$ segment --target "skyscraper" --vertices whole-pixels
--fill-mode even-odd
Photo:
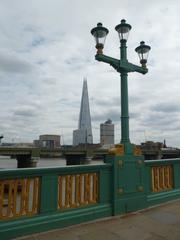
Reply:
[[[114,124],[112,124],[112,122],[109,118],[106,122],[105,120],[105,123],[100,124],[100,144],[103,146],[108,146],[106,147],[113,145],[114,143]]]
[[[92,144],[93,142],[92,130],[91,125],[91,120],[89,104],[88,89],[87,85],[87,81],[85,78],[83,82],[83,87],[82,94],[80,111],[79,118],[78,129],[74,130],[73,133],[73,145],[86,144]]]

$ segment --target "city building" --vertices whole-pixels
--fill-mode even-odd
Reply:
[[[167,147],[165,139],[164,142],[159,142],[147,141],[143,143],[141,143],[140,147],[144,156],[145,160],[163,159],[168,159],[179,158],[180,156],[180,149],[172,147]]]
[[[93,142],[92,130],[91,125],[91,120],[89,103],[88,90],[87,84],[87,80],[85,79],[84,78],[83,85],[82,94],[80,110],[79,118],[78,129],[74,130],[73,133],[73,145],[86,144],[92,144]]]
[[[100,124],[100,142],[101,146],[110,146],[114,144],[114,124],[111,123],[113,122],[109,119],[103,123]]]
[[[36,147],[49,148],[59,148],[61,144],[60,143],[60,135],[54,135],[44,134],[46,135],[41,135],[39,136],[39,140],[34,140],[34,144]]]
[[[146,141],[146,142],[141,143],[140,147],[145,158],[145,160],[160,159],[162,158],[162,153],[161,149],[163,148],[163,143],[161,142]]]

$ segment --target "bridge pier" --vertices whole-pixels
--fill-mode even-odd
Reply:
[[[83,164],[85,156],[84,154],[83,156],[70,154],[69,155],[65,155],[66,161],[66,165],[79,165]]]
[[[16,156],[17,162],[17,168],[32,168],[37,166],[37,160],[36,158],[32,158],[31,155],[18,155]]]

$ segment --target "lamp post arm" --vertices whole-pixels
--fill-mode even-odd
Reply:
[[[120,60],[107,56],[103,54],[96,54],[95,57],[96,60],[99,61],[104,62],[110,64],[113,68],[119,72],[119,70]]]
[[[148,71],[148,69],[140,66],[138,66],[134,64],[127,62],[129,61],[124,61],[120,60],[120,69],[122,69],[127,72],[138,72],[144,74],[146,74]]]
[[[142,74],[146,74],[148,71],[148,69],[140,66],[138,66],[134,64],[130,63],[126,60],[125,61],[123,60],[119,60],[108,56],[103,54],[96,54],[95,57],[96,60],[99,61],[110,64],[114,69],[120,73],[123,71],[130,72],[138,72]]]

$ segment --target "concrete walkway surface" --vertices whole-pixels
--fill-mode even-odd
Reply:
[[[138,212],[121,216],[104,219],[101,220],[73,226],[62,229],[58,229],[42,233],[30,235],[26,237],[16,238],[16,240],[24,239],[22,240],[180,240],[180,200],[171,202],[155,207]]]

